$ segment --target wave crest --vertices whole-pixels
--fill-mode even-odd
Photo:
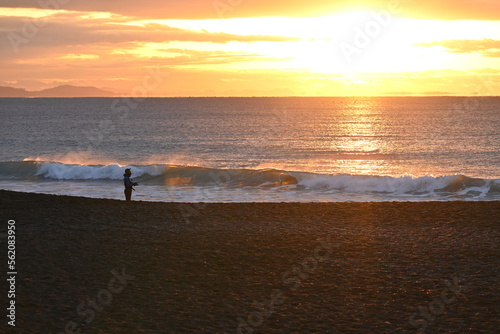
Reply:
[[[435,176],[423,176],[419,177],[407,176],[398,177],[369,175],[333,175],[286,171],[274,169],[223,169],[187,166],[173,166],[161,164],[151,165],[134,165],[122,166],[118,164],[100,165],[81,165],[39,161],[24,161],[22,162],[0,162],[0,180],[41,180],[45,179],[58,180],[122,180],[124,168],[131,168],[134,180],[142,185],[157,185],[173,187],[204,187],[208,186],[221,187],[281,187],[285,190],[295,191],[306,190],[326,194],[330,193],[339,194],[387,194],[400,197],[411,196],[432,198],[453,195],[465,196],[478,198],[490,196],[500,196],[500,180],[475,178],[462,175]]]

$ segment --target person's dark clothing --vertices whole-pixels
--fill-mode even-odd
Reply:
[[[124,175],[124,186],[127,187],[133,187],[134,185],[134,183],[130,180],[130,176],[126,175]]]
[[[131,201],[131,198],[133,187],[135,184],[130,180],[130,176],[126,175],[124,175],[124,184],[125,188],[124,192],[126,199],[126,201]]]

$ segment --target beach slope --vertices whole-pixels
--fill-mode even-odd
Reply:
[[[14,220],[16,228],[16,326],[14,333],[382,333],[473,333],[498,333],[500,308],[500,228],[500,202],[348,203],[268,203],[192,204],[132,202],[0,191],[1,240],[5,262],[7,257],[7,228],[9,220]],[[7,283],[2,279],[3,306],[7,305]],[[11,330],[4,315],[1,332]]]

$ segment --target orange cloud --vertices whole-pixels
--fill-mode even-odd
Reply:
[[[216,43],[268,41],[274,42],[299,40],[298,38],[275,36],[251,35],[241,35],[225,33],[217,33],[177,28],[164,25],[151,23],[143,26],[129,25],[126,18],[102,19],[79,19],[80,13],[61,13],[46,18],[48,23],[41,28],[30,28],[30,33],[23,33],[23,28],[26,24],[26,18],[20,17],[1,17],[2,29],[7,38],[3,38],[0,42],[6,43],[13,34],[25,39],[30,39],[25,43],[32,47],[36,46],[51,47],[62,45],[68,46],[100,43],[115,44],[135,42],[153,42],[157,43],[175,41],[209,42]],[[5,50],[4,46],[0,45]]]
[[[485,95],[499,94],[500,73],[487,69],[483,73],[462,71],[410,72],[406,64],[396,68],[407,72],[389,73],[390,69],[382,69],[374,66],[361,69],[350,77],[342,73],[330,74],[338,69],[323,71],[321,66],[333,63],[337,58],[330,56],[336,45],[321,42],[308,49],[308,42],[295,37],[267,36],[267,26],[262,25],[259,33],[251,34],[254,25],[249,22],[246,36],[239,30],[220,32],[180,28],[157,23],[146,23],[149,18],[203,17],[219,18],[215,5],[226,0],[143,1],[140,7],[128,0],[112,1],[87,0],[83,1],[68,1],[68,11],[49,11],[45,20],[47,24],[33,33],[17,54],[7,38],[0,38],[0,82],[34,90],[64,84],[99,87],[107,90],[126,91],[141,82],[145,69],[157,65],[172,74],[154,94],[159,96],[244,95],[375,95],[393,92],[411,92],[415,94],[474,94],[477,78],[482,75],[491,78],[492,88]],[[295,1],[230,0],[233,6],[224,16],[247,16],[332,14],[335,10],[368,8],[385,9],[390,1]],[[476,18],[499,15],[491,7],[492,1],[476,1],[474,7],[468,2],[438,0],[424,4],[414,0],[401,0],[401,13],[408,16],[433,18]],[[441,46],[451,53],[477,53],[473,66],[496,67],[495,59],[486,59],[479,56],[500,57],[499,41],[493,39],[471,40],[446,40],[460,35],[438,37],[444,41],[417,44],[422,47]],[[40,15],[40,10],[22,10],[10,16],[0,14],[2,35],[21,34],[20,29]],[[471,68],[458,63],[443,61],[443,69],[458,64],[457,69]],[[318,65],[322,74],[311,73],[310,63]],[[427,39],[418,39],[407,43],[436,39],[435,35],[426,34]],[[447,60],[457,56],[442,52],[437,52]],[[25,0],[23,4],[36,6],[38,1]],[[281,31],[285,35],[290,31],[284,24]],[[19,2],[7,0],[3,2],[13,6]],[[395,42],[393,49],[398,52],[401,46]],[[369,63],[377,62],[376,58],[367,57]],[[298,62],[275,62],[290,59]],[[383,65],[394,62],[389,58]],[[305,25],[296,25],[302,29],[306,29]]]
[[[17,0],[3,0],[1,6],[10,7],[41,8],[45,2],[45,7],[81,11],[109,12],[125,15],[145,18],[180,19],[206,19],[210,18],[284,16],[298,17],[330,14],[334,12],[355,9],[387,9],[394,0],[339,0],[335,1],[313,0],[306,1],[302,0],[202,0],[144,0],[139,3],[134,0],[110,0],[60,1],[68,3],[59,5],[58,0],[47,1],[31,0],[25,0],[21,2]],[[451,20],[500,20],[497,0],[437,0],[431,1],[395,0],[401,10],[398,14],[406,17]]]
[[[448,52],[455,53],[479,53],[484,56],[489,57],[500,57],[500,40],[486,39],[487,38],[479,40],[453,40],[437,41],[426,43],[419,43],[414,45],[419,46],[427,47],[436,46],[440,46],[446,48]]]

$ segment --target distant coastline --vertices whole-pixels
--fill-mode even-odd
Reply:
[[[26,98],[37,97],[112,97],[117,96],[117,93],[100,89],[95,87],[87,86],[82,86],[63,85],[52,88],[36,91],[29,91],[23,88],[17,88],[0,86],[0,97]]]
[[[169,94],[146,96],[153,98],[210,98],[214,97],[229,98],[237,97],[254,98],[270,97],[283,98],[296,97],[294,98],[308,97],[313,98],[336,97],[342,98],[343,97],[406,97],[498,97],[494,95],[459,95],[449,92],[441,92],[437,91],[433,92],[418,93],[406,92],[386,92],[379,95],[337,95],[325,96],[303,95],[296,95],[291,91],[284,89],[283,90],[263,91],[234,91],[195,93],[197,92],[172,92]],[[60,85],[52,88],[40,90],[35,90],[31,91],[24,88],[19,88],[4,86],[0,86],[0,98],[82,98],[105,97],[111,98],[125,95],[130,97],[130,94],[124,94],[124,91],[105,89],[89,86]]]

